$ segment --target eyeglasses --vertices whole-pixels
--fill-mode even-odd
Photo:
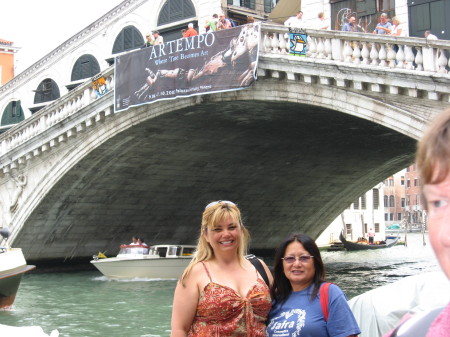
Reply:
[[[223,203],[231,205],[236,206],[236,204],[230,201],[224,200],[217,200],[219,201],[215,201],[210,203],[206,205],[205,210],[210,207],[220,203]]]
[[[302,263],[306,263],[310,261],[310,259],[314,257],[315,256],[303,255],[299,257],[289,256],[287,256],[281,259],[283,260],[288,264],[293,264],[297,259]]]

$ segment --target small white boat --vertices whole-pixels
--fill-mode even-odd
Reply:
[[[35,268],[35,265],[28,265],[20,248],[14,248],[0,247],[0,308],[5,309],[11,307],[15,299],[23,274]]]
[[[196,249],[195,245],[156,245],[148,247],[148,254],[145,247],[128,245],[126,246],[121,246],[119,253],[116,257],[108,258],[101,258],[96,254],[90,262],[104,275],[111,278],[145,278],[168,279],[178,279],[191,260]]]

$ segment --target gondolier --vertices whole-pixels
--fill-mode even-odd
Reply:
[[[368,233],[369,244],[373,244],[374,243],[375,231],[374,233],[373,228],[370,228],[369,232]]]

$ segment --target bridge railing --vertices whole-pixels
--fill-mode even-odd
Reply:
[[[380,68],[392,68],[413,70],[417,72],[423,71],[448,74],[450,67],[449,57],[450,53],[450,41],[444,40],[428,40],[424,38],[402,37],[364,33],[355,33],[336,31],[306,29],[307,39],[307,45],[306,58],[332,60],[336,62],[348,64],[365,65]],[[289,41],[288,28],[278,25],[262,24],[262,52],[281,55],[289,55]]]
[[[20,123],[14,126],[4,133],[0,135],[0,157],[7,153],[12,149],[17,147],[38,135],[42,134],[56,124],[69,118],[98,99],[99,97],[93,87],[93,83],[89,80],[74,89],[64,96],[48,105]],[[81,130],[70,130],[61,130],[62,134],[55,139],[53,139],[47,144],[43,144],[40,149],[34,151],[44,151],[46,147],[56,145],[59,141],[63,141],[74,133]],[[105,78],[108,92],[114,91],[114,67],[110,67],[100,74]],[[14,168],[13,167],[25,159],[20,157],[10,165],[3,166],[8,163],[2,163],[1,167],[4,173],[7,167]],[[82,128],[91,122],[89,117],[85,117],[84,122],[79,124],[77,128]],[[33,156],[32,152],[26,156]],[[100,112],[105,114],[105,110]],[[101,118],[97,112],[99,116],[94,118]]]

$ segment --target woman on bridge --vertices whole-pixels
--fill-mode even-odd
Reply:
[[[271,300],[268,286],[253,265],[245,257],[247,249],[249,234],[242,222],[240,211],[235,203],[228,201],[216,201],[207,205],[203,213],[201,232],[198,242],[196,255],[184,272],[176,287],[173,304],[171,337],[187,336],[208,337],[212,336],[259,337],[265,337],[266,320],[271,306]],[[263,264],[271,282],[272,278],[267,266]]]

